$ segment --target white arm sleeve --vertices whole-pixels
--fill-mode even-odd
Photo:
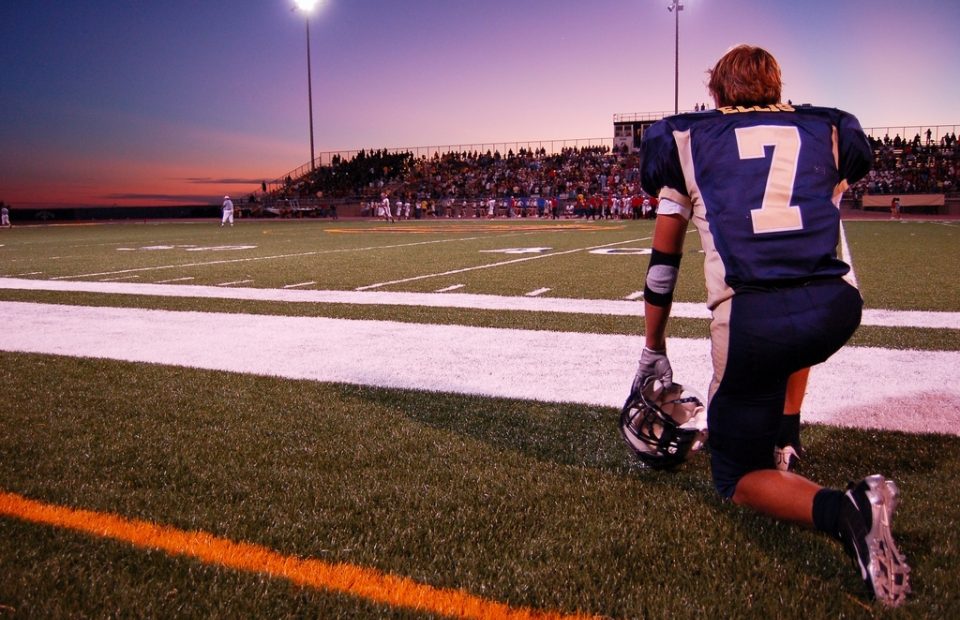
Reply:
[[[681,204],[670,199],[661,197],[659,203],[657,210],[657,214],[674,215],[679,215],[689,222],[692,215],[692,208]]]

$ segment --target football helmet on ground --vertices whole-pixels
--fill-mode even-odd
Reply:
[[[656,378],[650,377],[642,388],[633,390],[622,408],[619,425],[620,432],[629,447],[646,466],[657,469],[671,469],[681,464],[690,451],[702,448],[706,439],[706,407],[703,399],[695,390],[674,382],[668,389]]]

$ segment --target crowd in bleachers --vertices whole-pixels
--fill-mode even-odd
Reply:
[[[882,138],[870,137],[874,153],[874,164],[867,176],[852,187],[856,197],[866,194],[949,194],[957,191],[960,186],[960,154],[955,133],[946,134],[938,141],[933,141],[929,129],[924,140],[918,132],[912,139],[906,140],[896,134],[893,139],[886,135]]]
[[[558,153],[548,154],[545,149],[520,149],[502,154],[498,151],[437,153],[430,157],[414,157],[412,153],[361,152],[351,159],[334,158],[329,167],[320,168],[296,182],[290,179],[278,195],[321,196],[326,199],[359,198],[367,213],[374,216],[388,196],[394,215],[399,202],[401,217],[408,209],[414,218],[417,213],[440,216],[539,216],[612,218],[652,216],[657,201],[640,190],[639,158],[636,153],[604,147],[565,148]]]
[[[359,199],[368,215],[376,215],[386,196],[393,207],[411,205],[410,212],[441,216],[490,216],[489,201],[494,201],[493,216],[554,213],[551,205],[557,204],[561,216],[596,217],[640,217],[653,215],[656,200],[646,196],[640,187],[639,155],[625,148],[593,147],[564,149],[554,154],[542,149],[523,149],[504,153],[467,151],[416,157],[412,152],[362,151],[349,158],[333,156],[330,165],[320,167],[299,179],[289,179],[269,197],[286,198],[318,197],[322,200]],[[947,134],[938,141],[931,140],[929,130],[925,140],[918,134],[912,139],[870,137],[876,158],[870,174],[850,189],[854,199],[866,194],[949,193],[958,191],[960,156],[955,134]]]

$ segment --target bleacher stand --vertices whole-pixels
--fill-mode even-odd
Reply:
[[[640,187],[638,154],[625,148],[621,150],[595,146],[580,148],[567,148],[548,154],[544,148],[502,152],[457,151],[418,157],[411,152],[361,151],[348,159],[335,154],[328,166],[321,166],[297,179],[289,178],[264,198],[266,203],[284,206],[281,215],[295,215],[299,209],[317,209],[316,195],[328,200],[349,200],[361,203],[361,213],[376,218],[381,196],[414,205],[409,218],[562,217],[633,219],[655,216],[655,209],[641,208],[645,199],[656,198],[645,196]],[[897,136],[871,139],[875,157],[873,170],[846,193],[858,206],[865,195],[940,195],[940,205],[944,196],[958,192],[960,159],[955,134],[947,134],[935,142],[928,133],[925,141],[919,133],[909,141]]]

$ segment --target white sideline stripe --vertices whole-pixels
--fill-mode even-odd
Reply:
[[[551,288],[540,288],[529,292],[524,295],[527,297],[537,297],[552,290]]]
[[[614,407],[621,406],[634,372],[643,337],[358,320],[57,305],[22,302],[0,302],[6,328],[0,331],[0,350],[110,359],[311,380]],[[960,435],[960,387],[954,379],[960,353],[846,347],[812,372],[804,408],[805,422]],[[705,393],[711,369],[708,340],[675,338],[670,341],[672,366],[680,379]],[[518,370],[539,370],[548,362],[550,373],[536,372],[536,381],[516,381]]]
[[[145,283],[120,283],[85,281],[74,282],[30,279],[0,278],[0,289],[34,290],[120,294],[171,297],[207,298],[298,303],[333,303],[344,304],[414,306],[473,309],[569,313],[643,317],[644,307],[634,301],[586,299],[513,297],[459,293],[366,292],[326,290],[294,290],[259,288],[153,284]],[[911,328],[960,329],[960,312],[936,312],[865,309],[861,325]],[[674,302],[670,315],[675,318],[709,319],[710,315],[704,304]]]
[[[443,293],[451,291],[460,289],[465,287],[465,284],[457,284],[436,290],[435,293]]]

